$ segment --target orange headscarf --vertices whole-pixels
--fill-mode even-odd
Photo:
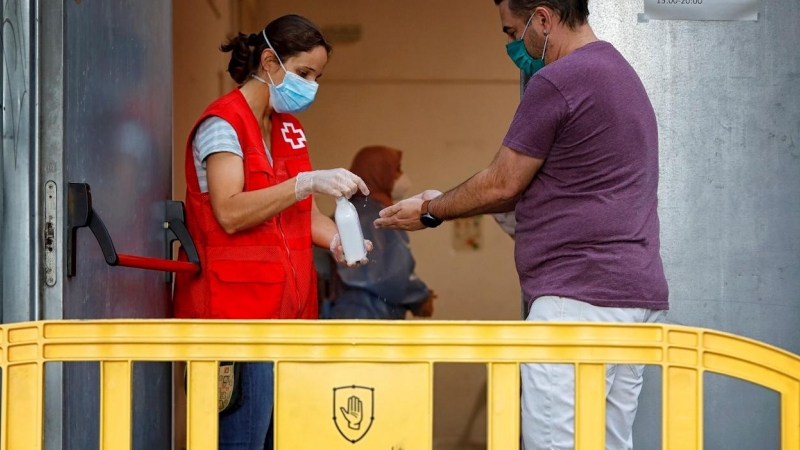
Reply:
[[[370,191],[370,196],[384,205],[389,206],[393,204],[391,193],[401,166],[402,151],[384,146],[370,146],[361,149],[354,158],[350,170],[365,182]]]

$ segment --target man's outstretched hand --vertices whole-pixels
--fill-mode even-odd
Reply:
[[[431,190],[426,190],[420,194],[401,201],[391,206],[384,209],[380,212],[380,218],[373,223],[376,228],[390,228],[411,231],[417,231],[426,227],[420,222],[421,208],[424,201],[431,200],[441,195],[441,191]]]

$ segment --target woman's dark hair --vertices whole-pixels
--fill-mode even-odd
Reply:
[[[537,7],[542,6],[548,7],[557,13],[560,17],[561,22],[566,23],[569,27],[573,29],[586,23],[589,15],[588,0],[508,0],[508,6],[512,13],[518,17],[523,18],[527,20],[531,14]],[[495,5],[499,5],[505,0],[494,0]]]
[[[264,30],[274,50],[282,62],[301,53],[310,51],[319,46],[323,46],[329,55],[333,47],[326,40],[317,26],[307,19],[298,15],[286,15],[274,20],[268,24]],[[219,48],[224,52],[231,52],[231,58],[228,67],[228,71],[233,80],[240,84],[244,83],[250,75],[258,69],[263,51],[269,48],[261,32],[248,35],[240,33],[230,39]]]

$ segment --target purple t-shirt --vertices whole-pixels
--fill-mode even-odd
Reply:
[[[668,289],[660,256],[659,223],[657,214],[658,160],[658,134],[655,114],[643,85],[633,68],[610,43],[599,41],[584,46],[539,71],[530,81],[503,144],[513,150],[543,160],[543,165],[517,204],[515,250],[516,263],[524,293],[529,302],[541,296],[553,295],[572,298],[605,307],[668,309]]]

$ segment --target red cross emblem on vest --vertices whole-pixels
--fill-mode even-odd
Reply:
[[[306,147],[306,138],[302,129],[296,129],[293,123],[289,122],[284,122],[281,131],[282,136],[285,142],[286,142],[295,150],[301,149]]]

